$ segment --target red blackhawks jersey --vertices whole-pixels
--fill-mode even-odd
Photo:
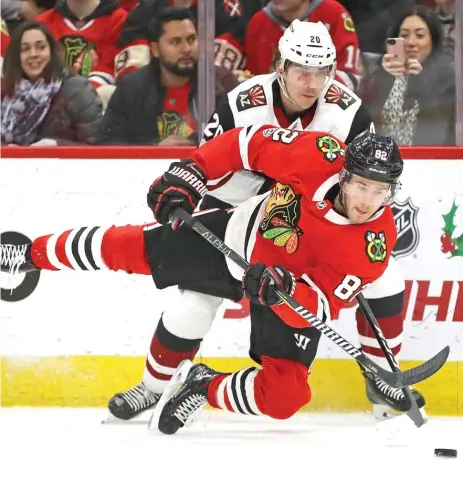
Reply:
[[[119,40],[119,49],[116,59],[115,70],[116,80],[128,72],[148,64],[151,57],[148,39],[148,28],[152,20],[162,8],[173,5],[173,0],[141,0],[137,6],[130,11]],[[215,2],[215,63],[228,69],[232,70],[240,68],[244,64],[243,48],[246,23],[240,0],[206,0]],[[197,0],[192,0],[190,8],[194,19],[197,15]]]
[[[280,265],[292,271],[298,281],[294,296],[297,301],[320,319],[327,321],[334,318],[360,290],[380,277],[388,265],[390,254],[396,242],[397,234],[392,212],[389,206],[383,207],[365,224],[351,224],[347,218],[337,213],[333,208],[334,199],[339,189],[339,174],[343,166],[345,144],[338,139],[323,132],[293,131],[268,125],[235,128],[206,143],[193,154],[193,158],[203,169],[208,179],[218,179],[230,173],[244,169],[258,171],[276,180],[270,193],[253,197],[236,208],[227,226],[224,242],[251,263],[261,262],[269,266]],[[294,327],[307,327],[307,322],[285,305],[278,305],[274,309],[285,322]],[[242,280],[243,271],[227,259],[229,270],[236,279]]]
[[[4,21],[0,18],[1,43],[0,62],[0,70],[2,69],[3,61],[9,42],[10,38],[9,36],[7,27]]]
[[[357,83],[357,66],[359,55],[359,45],[352,18],[345,8],[335,0],[315,0],[310,3],[308,12],[300,19],[316,23],[320,21],[327,27],[336,48],[337,62],[337,79],[354,91]],[[278,42],[284,31],[290,24],[274,14],[270,4],[253,16],[248,25],[245,38],[246,68],[256,75],[268,73],[272,70],[272,61],[274,54],[278,49]]]
[[[36,20],[46,25],[59,43],[65,60],[66,66],[80,74],[88,77],[92,84],[96,87],[115,83],[114,74],[114,64],[117,51],[117,44],[123,24],[127,16],[127,12],[119,7],[117,0],[102,0],[93,13],[83,20],[76,17],[69,9],[66,2],[59,3],[56,8],[47,11],[39,15]]]

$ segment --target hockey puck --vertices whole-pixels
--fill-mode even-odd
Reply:
[[[434,449],[434,455],[437,457],[457,458],[457,450],[455,449],[451,449],[438,448]]]

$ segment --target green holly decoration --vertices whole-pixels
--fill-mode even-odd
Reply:
[[[441,237],[441,248],[444,253],[450,253],[451,257],[459,256],[463,256],[463,232],[458,238],[453,238],[453,233],[456,227],[455,222],[455,217],[458,207],[454,200],[451,208],[448,213],[443,215],[444,225],[443,231],[444,233]]]

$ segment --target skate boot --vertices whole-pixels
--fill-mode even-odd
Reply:
[[[130,389],[116,394],[109,400],[108,407],[111,414],[116,418],[122,420],[130,420],[138,416],[147,410],[155,407],[162,394],[154,393],[147,389],[143,383],[141,383]]]
[[[165,434],[175,434],[182,427],[192,420],[193,415],[206,405],[208,387],[211,381],[218,373],[203,364],[195,364],[194,366],[190,360],[185,360],[180,364],[176,374],[172,377],[173,383],[180,383],[180,387],[167,401],[162,408],[159,418],[158,425],[158,429]]]
[[[366,387],[366,394],[368,399],[373,405],[373,412],[376,419],[383,420],[398,415],[397,412],[404,413],[411,409],[409,401],[404,396],[402,389],[392,387],[384,381],[372,373],[365,371],[362,366],[362,373],[365,379]],[[423,409],[425,405],[425,400],[423,396],[418,390],[411,388],[411,392],[416,402],[419,409]]]
[[[19,274],[37,270],[37,268],[32,264],[30,255],[31,245],[26,244],[22,245],[4,244],[0,244],[0,271],[4,272],[8,272],[12,274]]]

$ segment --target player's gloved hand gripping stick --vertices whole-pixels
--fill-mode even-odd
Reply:
[[[447,346],[426,362],[416,367],[402,372],[396,367],[395,373],[384,369],[370,359],[335,331],[316,317],[285,292],[276,290],[280,299],[314,327],[336,344],[365,368],[379,377],[392,387],[397,388],[407,387],[425,380],[433,375],[441,368],[448,358],[450,348]],[[199,221],[181,208],[176,208],[173,213],[171,219],[182,221],[205,239],[224,255],[245,270],[249,267],[249,263],[230,248],[221,240],[210,231]],[[383,336],[383,345],[386,342]],[[372,327],[376,333],[378,332]]]

